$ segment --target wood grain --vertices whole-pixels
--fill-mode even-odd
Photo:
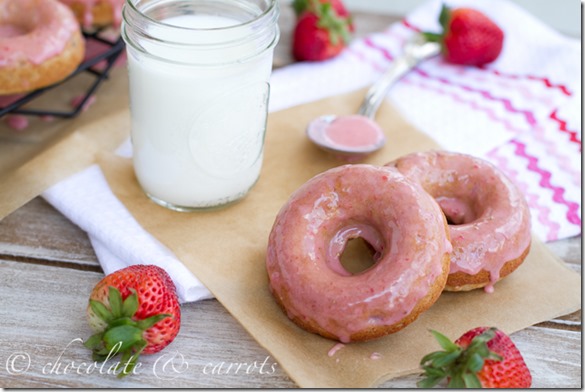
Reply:
[[[92,334],[84,317],[89,291],[103,277],[101,273],[2,260],[0,264],[0,284],[3,289],[2,306],[0,310],[3,326],[0,336],[0,378],[4,387],[19,388],[120,388],[142,388],[147,387],[188,388],[251,388],[255,387],[288,388],[296,387],[265,349],[259,346],[216,300],[210,300],[182,305],[182,329],[176,340],[160,354],[142,357],[139,373],[120,380],[107,372],[114,360],[101,367],[87,368],[91,362],[89,351],[82,346],[81,340]],[[535,388],[580,388],[581,357],[580,332],[544,327],[530,327],[512,335],[533,373]],[[381,387],[413,388],[418,378],[417,374],[385,382]],[[162,367],[168,361],[175,364],[175,370]],[[24,372],[19,374],[26,366],[31,366]]]
[[[86,268],[100,271],[99,263],[86,233],[79,228],[57,211],[42,198],[38,197],[0,221],[0,258],[5,257],[15,258],[20,260],[41,263],[59,264],[74,268]]]

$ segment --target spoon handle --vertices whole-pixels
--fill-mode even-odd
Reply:
[[[432,42],[425,42],[416,41],[406,44],[403,55],[395,60],[391,66],[382,76],[368,91],[357,113],[373,119],[382,101],[394,83],[424,60],[439,54],[441,49],[439,44]]]

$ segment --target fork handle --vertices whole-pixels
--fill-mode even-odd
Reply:
[[[406,50],[402,56],[396,59],[390,67],[377,82],[373,84],[367,92],[365,97],[357,113],[373,119],[381,103],[391,87],[406,74],[424,60],[432,57],[440,53],[440,46],[434,43],[426,43],[417,50]]]

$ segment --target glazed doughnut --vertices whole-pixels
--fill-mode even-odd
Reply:
[[[70,9],[55,0],[0,0],[0,95],[16,94],[26,92],[50,85],[62,80],[71,74],[83,60],[84,54],[84,41],[78,24]]]
[[[307,331],[343,342],[370,340],[400,330],[412,322],[436,301],[444,287],[448,273],[450,245],[447,224],[438,204],[415,183],[393,169],[363,164],[339,166],[317,175],[299,188],[278,213],[269,237],[266,261],[270,289],[276,301],[291,320]],[[373,266],[359,273],[351,274],[341,264],[340,259],[348,240],[362,237],[375,251]]]
[[[482,159],[463,154],[441,151],[432,151],[423,153],[415,153],[400,158],[388,164],[396,168],[408,177],[420,182],[423,188],[438,201],[450,225],[450,234],[453,247],[449,277],[445,289],[449,291],[465,291],[483,287],[487,292],[491,292],[495,283],[515,270],[523,261],[527,255],[531,244],[530,212],[526,201],[519,189],[497,167]]]
[[[58,0],[70,7],[73,11],[78,21],[84,28],[101,27],[112,25],[118,27],[121,21],[122,9],[125,0]]]

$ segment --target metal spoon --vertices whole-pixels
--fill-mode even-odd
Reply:
[[[349,116],[323,115],[313,120],[308,124],[306,132],[309,139],[319,147],[336,155],[340,158],[351,161],[360,159],[382,147],[386,142],[384,134],[379,125],[374,121],[375,115],[384,98],[393,84],[424,60],[438,55],[441,49],[440,44],[433,42],[427,42],[420,34],[405,44],[402,56],[396,59],[391,66],[376,83],[370,87],[357,113]],[[359,145],[360,141],[365,143]]]

